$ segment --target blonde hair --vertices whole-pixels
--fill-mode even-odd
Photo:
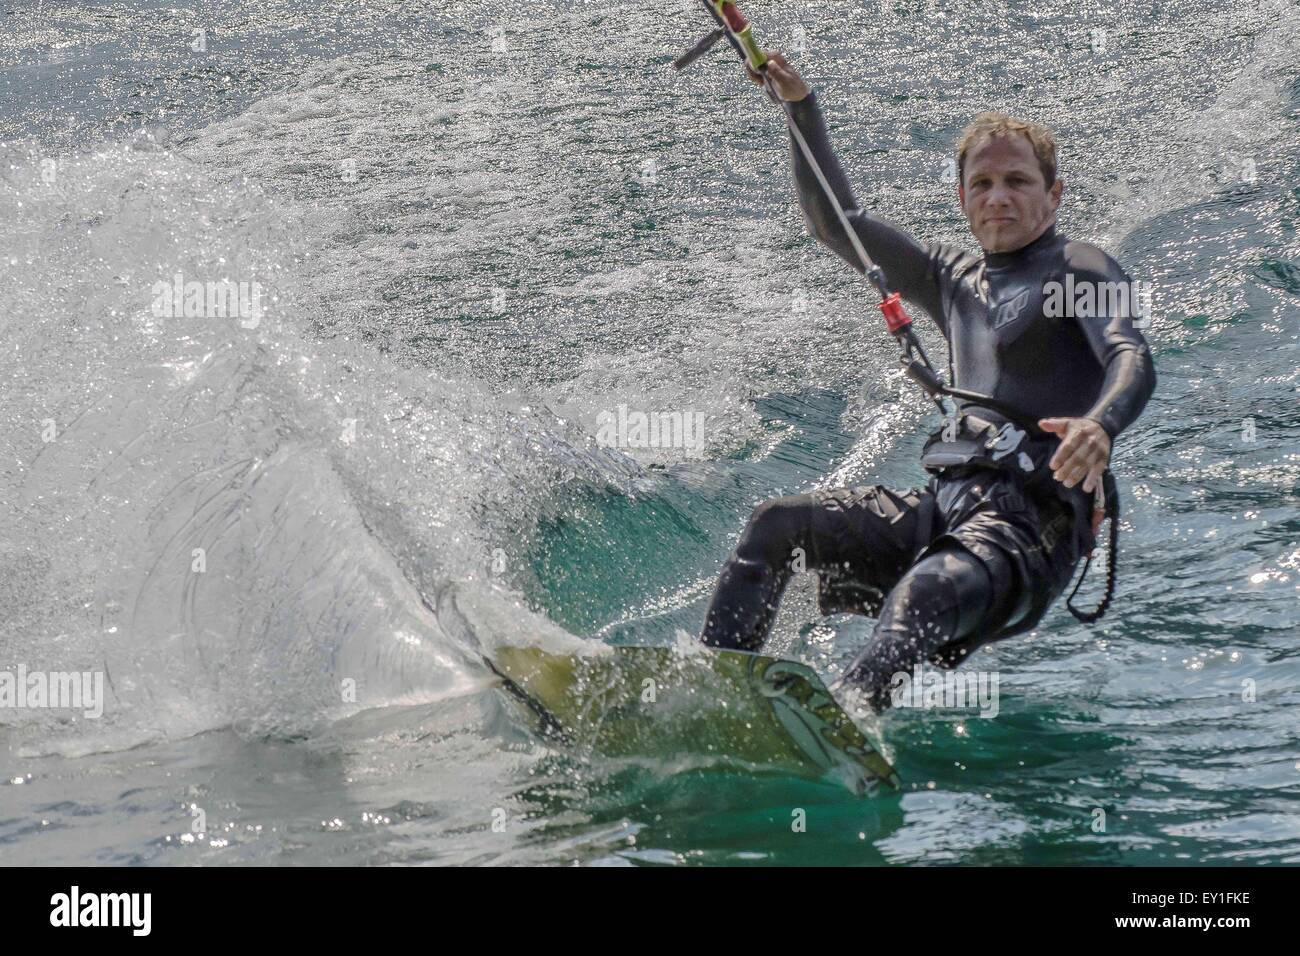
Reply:
[[[957,156],[959,179],[964,185],[964,166],[970,151],[988,138],[1016,133],[1022,134],[1029,139],[1044,178],[1046,188],[1050,189],[1056,179],[1057,167],[1057,144],[1051,132],[1040,124],[1018,120],[1001,112],[985,112],[975,117],[963,131],[957,141]]]

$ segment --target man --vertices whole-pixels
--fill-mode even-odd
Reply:
[[[1080,557],[1092,550],[1103,512],[1098,510],[1114,440],[1143,410],[1156,384],[1149,350],[1127,307],[1097,300],[1130,280],[1111,257],[1095,246],[1058,236],[1054,227],[1063,186],[1056,173],[1056,145],[1047,129],[990,112],[976,118],[958,141],[958,198],[983,257],[944,243],[925,243],[861,209],[831,148],[816,96],[780,54],[772,54],[766,75],[802,134],[867,253],[882,268],[893,288],[932,317],[948,341],[952,386],[988,397],[1003,411],[966,401],[959,419],[931,438],[921,461],[932,476],[926,489],[897,492],[878,486],[815,492],[767,501],[754,512],[718,581],[701,639],[715,648],[760,649],[796,560],[818,574],[821,613],[849,610],[879,617],[872,638],[832,689],[856,687],[877,711],[889,705],[890,679],[922,660],[953,668],[979,645],[1031,629],[1069,583]],[[791,145],[799,201],[811,234],[859,269],[861,265],[833,207],[804,155]],[[1091,299],[1062,298],[1062,291],[1096,293]]]

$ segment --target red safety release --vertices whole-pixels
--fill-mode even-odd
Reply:
[[[748,22],[734,3],[724,3],[722,7],[722,14],[728,25],[733,32],[740,33],[744,28],[748,26]]]
[[[890,332],[895,334],[911,323],[911,319],[905,313],[901,303],[900,293],[893,292],[879,305]]]

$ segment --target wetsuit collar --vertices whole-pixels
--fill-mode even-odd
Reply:
[[[1024,246],[1010,252],[984,253],[984,260],[987,266],[995,268],[1010,265],[1051,245],[1056,240],[1056,223],[1052,222],[1039,237]]]

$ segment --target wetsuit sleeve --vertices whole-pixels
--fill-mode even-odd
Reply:
[[[910,301],[924,309],[947,335],[943,299],[943,284],[950,281],[952,265],[961,251],[941,243],[922,243],[902,229],[861,209],[844,172],[830,145],[827,128],[814,92],[805,98],[789,104],[791,117],[802,134],[868,254],[884,271],[890,286]],[[798,199],[810,234],[861,272],[861,263],[832,206],[792,134],[791,139],[792,161]]]
[[[1113,440],[1141,414],[1155,388],[1156,375],[1148,344],[1133,323],[1133,304],[1129,296],[1117,294],[1120,287],[1132,289],[1131,279],[1108,255],[1100,268],[1072,268],[1076,289],[1085,281],[1095,283],[1095,290],[1116,290],[1116,295],[1097,293],[1092,316],[1075,318],[1104,371],[1104,377],[1098,398],[1084,417],[1097,421]]]

